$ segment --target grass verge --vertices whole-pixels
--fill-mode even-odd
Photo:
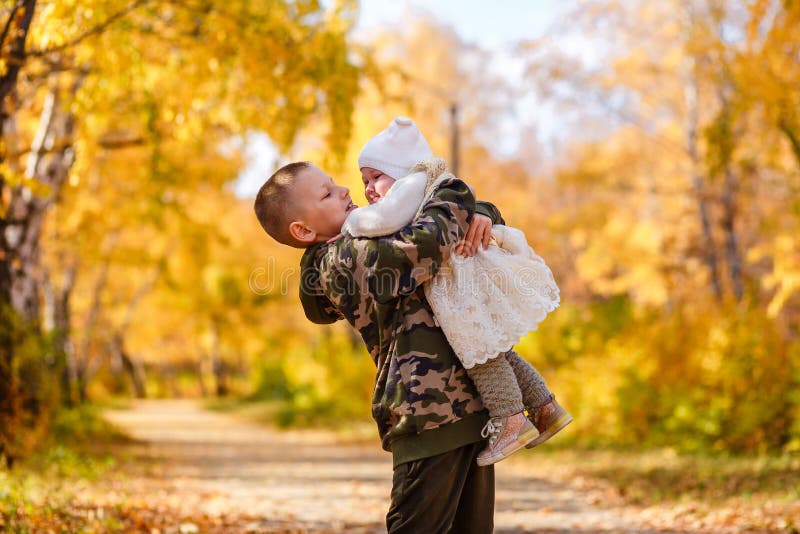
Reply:
[[[531,454],[520,455],[513,460],[531,466],[544,478],[562,482],[566,480],[603,496],[606,502],[646,509],[654,527],[694,530],[726,531],[730,529],[743,532],[800,532],[800,455],[742,457],[728,455],[680,454],[670,449],[644,450],[612,450],[548,449],[545,445]]]
[[[100,510],[84,508],[75,505],[76,496],[86,491],[92,483],[112,471],[118,463],[110,447],[131,441],[116,428],[101,417],[98,408],[93,406],[82,406],[77,408],[61,410],[52,422],[51,432],[46,442],[39,445],[38,450],[16,463],[12,470],[0,469],[0,531],[20,533],[37,532],[99,532],[114,531],[119,525],[112,515],[107,516]]]

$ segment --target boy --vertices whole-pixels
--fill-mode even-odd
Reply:
[[[489,439],[486,448],[478,457],[478,465],[489,465],[505,458],[524,447],[530,448],[548,439],[572,421],[571,415],[559,405],[536,369],[508,348],[524,332],[536,329],[540,321],[559,304],[559,290],[548,266],[528,245],[521,231],[490,222],[489,236],[496,236],[495,246],[486,247],[486,235],[475,244],[483,246],[483,252],[470,261],[451,261],[426,286],[426,296],[438,322],[478,391],[491,418],[481,435]],[[367,141],[358,158],[369,206],[350,211],[341,231],[355,237],[375,237],[393,234],[408,225],[425,202],[428,192],[437,181],[449,175],[444,160],[435,158],[426,139],[411,118],[395,117],[386,128]],[[483,215],[476,214],[469,229],[479,225]],[[469,231],[464,244],[470,244]]]
[[[483,447],[480,433],[488,418],[478,394],[441,331],[424,296],[423,283],[433,276],[465,234],[476,208],[474,197],[464,182],[454,179],[442,183],[415,222],[392,236],[371,239],[343,237],[330,244],[325,242],[338,234],[348,213],[355,208],[347,188],[338,186],[315,165],[303,161],[280,168],[260,189],[255,202],[255,213],[267,233],[282,244],[306,249],[301,262],[301,297],[307,317],[315,323],[331,323],[344,317],[361,335],[377,368],[372,408],[384,449],[393,453],[394,476],[387,524],[388,532],[491,532],[493,527],[494,467],[477,467],[475,459]]]

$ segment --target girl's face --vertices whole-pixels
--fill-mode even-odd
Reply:
[[[396,180],[393,178],[376,169],[368,167],[361,168],[362,179],[365,189],[365,195],[369,204],[373,204],[381,199],[385,196]]]

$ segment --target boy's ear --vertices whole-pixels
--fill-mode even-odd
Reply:
[[[317,232],[301,221],[295,221],[289,224],[289,233],[297,240],[304,243],[313,244],[317,236]]]

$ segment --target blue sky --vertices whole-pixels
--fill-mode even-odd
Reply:
[[[450,25],[463,40],[495,53],[509,76],[518,76],[522,65],[517,65],[512,50],[513,45],[522,40],[539,38],[553,23],[568,2],[551,0],[362,0],[354,33],[354,38],[367,40],[373,32],[393,31],[414,18],[430,13],[440,21]],[[270,171],[275,168],[279,156],[266,135],[261,133],[252,133],[246,140],[246,156],[249,162],[234,185],[235,194],[245,197],[253,197],[263,181],[265,169]],[[508,142],[507,151],[513,150],[522,125],[516,123],[504,125],[510,134],[502,137]],[[527,102],[520,105],[529,112],[520,115],[534,115],[530,111],[536,102]],[[329,6],[333,0],[321,0],[323,5]]]
[[[538,37],[548,29],[566,3],[553,0],[388,0],[362,0],[356,31],[368,32],[372,29],[384,29],[398,26],[421,10],[430,12],[438,19],[451,25],[464,40],[492,50],[500,50],[517,41]]]

